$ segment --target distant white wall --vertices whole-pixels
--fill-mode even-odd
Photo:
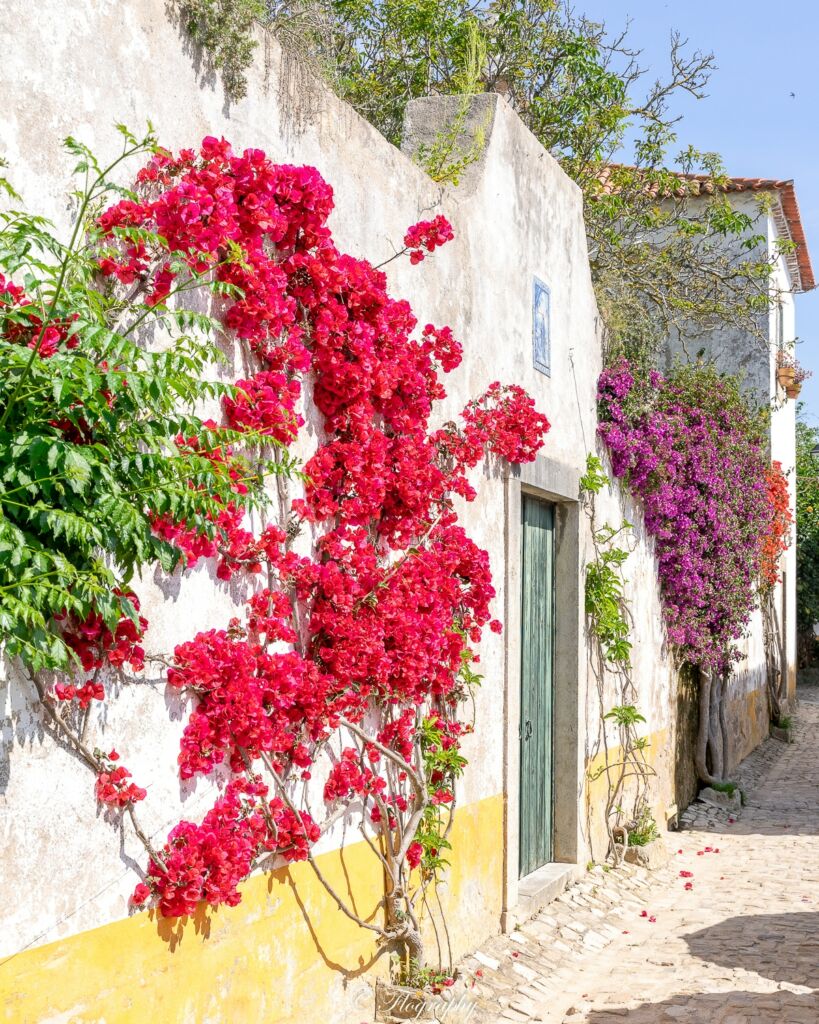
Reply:
[[[798,330],[795,320],[794,287],[784,255],[775,256],[779,235],[774,214],[761,203],[759,193],[737,193],[729,196],[733,208],[749,217],[752,223],[745,235],[763,238],[752,253],[762,259],[775,259],[769,288],[772,304],[770,310],[759,317],[759,336],[733,327],[725,327],[702,336],[695,334],[672,335],[666,345],[664,359],[667,368],[676,360],[691,361],[700,353],[721,372],[736,375],[752,401],[770,410],[769,445],[771,459],[780,462],[788,479],[792,511],[795,517],[795,430],[796,400],[789,399],[776,380],[777,354],[780,347],[789,355],[799,357]],[[736,665],[729,693],[735,704],[731,718],[736,756],[745,756],[759,741],[768,724],[764,721],[766,677],[761,613],[755,613],[750,621],[745,648],[747,656]],[[796,558],[794,533],[791,545],[781,559],[782,579],[775,589],[774,600],[779,626],[785,641],[789,693],[795,688],[796,656]],[[740,249],[740,240],[733,240],[730,248],[738,257],[748,258],[749,253]],[[776,193],[766,194],[777,203]]]

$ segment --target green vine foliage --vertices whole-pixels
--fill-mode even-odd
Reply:
[[[631,631],[623,570],[630,551],[614,544],[614,540],[633,527],[626,519],[618,528],[607,525],[595,527],[595,498],[610,483],[600,458],[589,453],[585,471],[580,480],[580,493],[584,501],[592,532],[594,558],[586,564],[585,607],[588,632],[596,650],[595,670],[601,707],[601,742],[605,755],[604,762],[588,777],[591,783],[604,776],[607,784],[606,821],[612,854],[617,861],[628,845],[643,845],[657,837],[656,826],[646,799],[648,781],[655,773],[645,758],[650,741],[637,730],[647,722],[634,703],[636,690],[631,673]],[[620,702],[605,712],[606,680],[611,674],[616,678]],[[616,725],[619,739],[619,756],[613,761],[608,745],[605,726],[608,721]],[[623,806],[628,786],[633,787],[633,811],[629,814]]]
[[[587,457],[586,469],[579,482],[579,488],[581,496],[588,495],[595,495],[608,485],[609,481],[608,477],[604,470],[603,465],[599,457],[589,454]]]
[[[252,26],[265,18],[267,9],[263,0],[177,0],[177,6],[187,31],[204,49],[213,67],[220,72],[226,93],[230,99],[237,100],[245,96],[247,90],[246,73],[253,60],[256,44]]]
[[[605,719],[614,721],[619,726],[625,728],[630,728],[640,724],[645,724],[646,720],[634,705],[622,705],[613,707],[605,716]]]
[[[428,784],[429,796],[433,796],[444,780],[453,792],[455,780],[462,776],[467,760],[461,755],[457,746],[445,747],[444,736],[434,719],[427,718],[423,721],[420,731],[420,742],[425,764],[426,778],[437,780]],[[415,838],[422,848],[421,870],[431,877],[449,864],[444,852],[452,849],[448,837],[451,812],[440,804],[429,803],[424,810],[423,816]]]
[[[424,762],[430,800],[425,808],[415,838],[422,848],[420,868],[426,882],[439,876],[440,871],[449,864],[445,854],[452,848],[448,838],[453,818],[454,804],[435,802],[432,798],[443,788],[454,797],[456,780],[461,777],[468,762],[461,754],[458,745],[448,744],[436,718],[430,717],[422,721],[419,733],[421,750]],[[474,655],[465,643],[461,656],[461,667],[459,671],[460,697],[474,702],[475,689],[481,685],[483,677],[473,670]],[[467,731],[474,727],[469,725]]]
[[[625,520],[618,529],[607,525],[594,530],[595,558],[587,564],[585,584],[585,609],[590,632],[599,642],[606,661],[625,665],[629,663],[632,645],[629,639],[630,628],[625,609],[623,566],[629,555],[628,551],[612,544],[615,538],[632,526]],[[580,494],[597,495],[609,482],[598,456],[589,455],[585,472],[580,481]]]
[[[24,289],[27,305],[0,304],[0,476],[0,630],[6,655],[18,656],[30,670],[70,668],[73,655],[62,641],[57,618],[68,613],[80,621],[97,611],[112,631],[122,616],[137,617],[126,591],[138,571],[155,564],[170,572],[183,556],[178,549],[154,533],[152,517],[167,515],[212,538],[219,509],[231,501],[244,508],[262,505],[264,465],[252,466],[235,456],[230,465],[207,456],[240,439],[231,431],[206,428],[194,410],[233,390],[208,376],[218,354],[215,323],[209,316],[183,307],[181,292],[196,289],[223,290],[209,277],[187,276],[163,304],[147,306],[138,281],[124,297],[122,288],[102,284],[97,270],[102,248],[94,217],[112,195],[130,196],[111,179],[124,160],[156,149],[152,133],[140,140],[119,125],[124,144],[118,158],[103,168],[87,148],[71,138],[64,144],[76,159],[75,172],[82,183],[74,194],[77,211],[70,240],[63,242],[50,222],[17,207],[20,201],[10,184],[1,178],[10,209],[0,214],[0,273]],[[46,358],[38,351],[49,326],[69,324],[67,342]],[[40,323],[29,345],[19,343],[20,329],[31,331],[32,316]],[[249,491],[243,496],[235,492],[229,470],[237,471]],[[145,339],[159,332],[165,343],[146,350]],[[197,437],[196,452],[183,439]],[[150,246],[151,236],[139,235]]]
[[[628,557],[628,551],[617,547],[603,547],[622,531],[631,525],[625,522],[619,530],[607,526],[596,532],[595,538],[600,547],[596,558],[586,566],[585,608],[592,632],[600,641],[606,660],[625,664],[629,662],[632,645],[628,638],[630,630],[624,609],[624,602],[622,566]]]

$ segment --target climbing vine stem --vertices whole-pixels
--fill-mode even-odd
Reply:
[[[636,709],[637,688],[632,675],[631,656],[631,619],[626,598],[623,568],[630,554],[629,550],[618,545],[632,528],[626,519],[617,527],[597,524],[596,498],[610,484],[599,456],[588,454],[585,472],[580,481],[580,492],[589,523],[594,556],[585,565],[585,608],[588,634],[592,642],[592,666],[597,681],[600,715],[598,743],[602,749],[603,763],[588,775],[590,785],[603,776],[606,781],[605,821],[609,839],[609,854],[617,864],[621,861],[630,842],[639,832],[650,834],[653,823],[648,801],[649,780],[655,773],[647,759],[648,740],[638,731],[647,719]],[[618,744],[616,753],[609,748],[608,724],[616,725]],[[612,681],[616,687],[617,704],[607,707]]]

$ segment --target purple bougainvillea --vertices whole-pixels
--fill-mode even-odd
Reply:
[[[741,656],[735,643],[744,633],[757,599],[762,543],[770,528],[773,512],[767,484],[769,465],[761,418],[750,409],[733,379],[722,377],[709,367],[682,367],[665,380],[659,373],[639,374],[624,359],[602,373],[598,383],[599,433],[609,451],[614,475],[624,479],[631,493],[642,501],[646,531],[654,538],[668,637],[687,661],[722,672]]]

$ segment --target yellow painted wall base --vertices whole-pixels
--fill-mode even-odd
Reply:
[[[605,817],[605,811],[609,787],[616,784],[623,758],[622,747],[610,747],[607,754],[602,750],[587,758],[585,788],[586,828],[591,860],[605,860],[608,853],[609,840]],[[645,752],[648,785],[647,794],[655,820],[664,828],[666,808],[673,802],[673,758],[669,759],[669,733],[667,729],[660,729],[650,734]],[[627,801],[635,786],[635,779],[627,780],[625,795]],[[605,770],[607,763],[611,769],[609,773]]]
[[[737,765],[768,737],[770,729],[770,717],[768,697],[765,689],[761,688],[729,701],[726,708],[726,715],[732,747],[732,756]]]
[[[0,1002],[6,1024],[232,1024],[356,1024],[373,1016],[373,933],[364,931],[341,913],[305,863],[247,880],[241,905],[170,921],[144,913],[19,954],[0,964]],[[458,809],[452,833],[451,870],[439,889],[456,959],[498,928],[502,889],[502,796],[498,795]],[[319,857],[321,869],[336,891],[354,902],[360,916],[376,915],[383,888],[380,868],[364,842]],[[383,975],[387,966],[382,958],[374,971]],[[428,948],[431,961],[436,955],[434,939]]]

